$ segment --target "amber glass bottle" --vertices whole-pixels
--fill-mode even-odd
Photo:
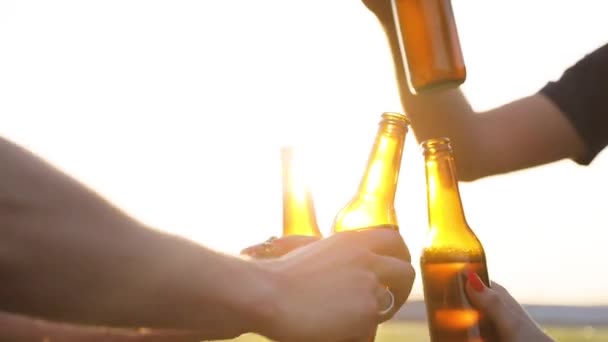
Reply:
[[[318,227],[313,199],[306,177],[301,160],[298,156],[294,147],[290,146],[281,147],[282,181],[283,225],[283,236],[293,235],[314,236],[321,237],[321,233]]]
[[[483,342],[498,341],[491,323],[477,310],[470,303],[465,292],[466,274],[470,269],[476,272],[485,284],[489,286],[489,280],[484,249],[481,243],[467,223],[464,213],[459,192],[454,158],[449,139],[444,138],[426,140],[421,144],[425,160],[429,229],[427,241],[423,249],[420,262],[430,337],[432,342],[450,341],[455,342]]]
[[[422,93],[433,89],[457,87],[466,80],[466,69],[452,7],[451,0],[392,0],[395,27],[410,88],[415,93]]]
[[[350,202],[339,211],[334,220],[332,228],[334,232],[372,228],[385,228],[398,229],[397,219],[394,207],[394,201],[398,180],[405,138],[408,131],[409,122],[406,116],[399,113],[386,112],[382,115],[375,141],[367,163],[366,169],[361,181],[357,192]]]
[[[378,130],[372,150],[368,159],[366,170],[359,185],[358,191],[348,204],[339,211],[334,220],[332,229],[334,233],[346,231],[369,229],[399,229],[394,204],[405,139],[408,129],[409,121],[405,115],[398,113],[386,112],[382,114]],[[375,341],[375,333],[368,340]]]

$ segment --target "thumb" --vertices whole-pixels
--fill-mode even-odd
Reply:
[[[241,251],[240,255],[248,256],[254,258],[266,258],[277,257],[273,248],[273,243],[277,238],[273,236],[263,242],[253,245],[246,248]]]
[[[292,251],[322,239],[320,237],[299,235],[290,235],[279,238],[272,237],[263,243],[254,245],[246,248],[241,251],[241,255],[246,255],[251,257],[272,258],[278,258]]]
[[[315,242],[321,240],[321,238],[315,236],[293,235],[289,235],[291,236],[286,236],[276,240],[273,243],[278,251],[281,255],[288,253],[294,250],[307,245]]]
[[[503,299],[500,293],[485,285],[474,271],[470,270],[467,273],[466,291],[472,305],[476,308],[492,322],[498,331],[499,334],[503,339],[511,334],[513,329],[517,323],[517,314],[512,311]]]

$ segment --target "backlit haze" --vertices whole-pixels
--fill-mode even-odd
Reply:
[[[288,142],[305,143],[311,155],[310,169],[319,223],[327,233],[334,215],[354,193],[369,153],[381,111],[401,111],[390,55],[379,24],[358,0],[108,1],[4,1],[0,3],[0,133],[40,155],[88,185],[133,216],[158,229],[182,235],[217,250],[231,253],[280,233],[281,215],[279,145]],[[583,304],[608,304],[608,209],[607,194],[608,156],[602,154],[587,168],[568,161],[460,185],[468,221],[486,247],[490,276],[510,290],[518,300],[530,303]],[[588,52],[608,41],[608,1],[542,0],[529,1],[453,0],[469,77],[463,89],[476,110],[485,110],[536,91]],[[396,202],[401,231],[411,249],[415,267],[427,224],[423,162],[412,133],[408,134]],[[421,298],[421,281],[417,279],[412,297]]]

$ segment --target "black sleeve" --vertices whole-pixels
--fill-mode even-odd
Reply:
[[[585,144],[585,154],[575,161],[580,164],[587,166],[608,143],[608,43],[587,55],[565,71],[558,81],[547,83],[539,92],[550,99],[566,116],[575,128]]]

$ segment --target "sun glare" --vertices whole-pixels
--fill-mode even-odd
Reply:
[[[281,233],[280,148],[284,145],[296,145],[314,197],[320,229],[327,236],[336,213],[353,197],[362,176],[382,112],[401,110],[391,57],[381,28],[360,0],[264,1],[207,1],[163,2],[110,0],[102,2],[64,1],[0,1],[0,134],[31,149],[89,186],[138,219],[161,230],[183,235],[217,250],[232,253]],[[608,226],[604,204],[606,164],[601,157],[586,169],[567,161],[461,185],[461,193],[467,220],[486,248],[490,278],[503,283],[518,299],[531,302],[574,303],[608,303],[608,277],[599,272],[608,256],[605,231],[595,228]],[[453,1],[468,74],[463,89],[475,110],[488,109],[537,91],[545,82],[557,78],[566,67],[607,40],[608,2],[601,0],[580,2],[548,0],[524,1]],[[411,131],[406,138],[395,206],[401,233],[410,247],[415,268],[428,229],[423,157]],[[419,277],[414,288],[414,297],[422,295]]]

